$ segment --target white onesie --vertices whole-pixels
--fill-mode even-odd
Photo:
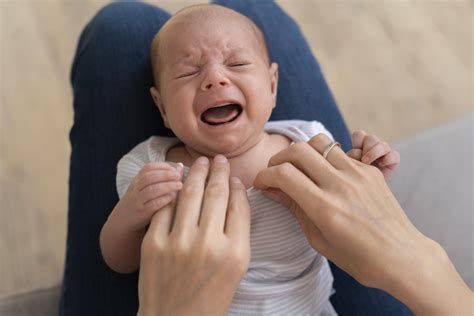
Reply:
[[[265,197],[260,191],[251,187],[247,191],[251,210],[251,259],[248,271],[242,280],[229,309],[229,315],[337,315],[329,301],[329,296],[334,292],[332,288],[333,278],[327,260],[310,246],[297,221],[286,207]],[[177,138],[153,136],[139,144],[119,161],[117,173],[117,188],[120,199],[124,195],[131,181],[145,164],[155,161],[165,161],[167,150],[181,143]],[[265,131],[270,134],[283,134],[294,142],[307,141],[316,134],[323,133],[333,138],[321,123],[314,121],[310,122],[295,120],[268,122],[265,126]],[[189,171],[189,167],[184,167],[185,177]]]

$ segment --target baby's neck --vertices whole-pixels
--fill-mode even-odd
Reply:
[[[289,146],[291,142],[289,139],[284,136],[277,134],[268,134],[264,132],[256,144],[244,152],[233,157],[228,157],[230,165],[230,175],[233,176],[239,177],[247,189],[253,185],[254,179],[259,171],[267,167],[268,162],[271,157],[278,152]],[[176,162],[181,161],[187,166],[191,166],[195,159],[203,155],[198,152],[186,147],[185,145],[170,149],[167,154],[166,160]],[[211,159],[213,157],[207,157]]]

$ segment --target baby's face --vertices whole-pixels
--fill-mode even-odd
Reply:
[[[151,88],[152,95],[160,110],[166,126],[172,129],[176,136],[188,146],[202,154],[213,156],[218,153],[231,157],[241,154],[256,144],[262,135],[264,125],[268,120],[276,101],[277,80],[278,76],[276,63],[269,65],[263,46],[249,24],[241,19],[230,16],[202,21],[189,20],[183,19],[172,24],[163,32],[160,42],[159,54],[160,58],[159,89]]]

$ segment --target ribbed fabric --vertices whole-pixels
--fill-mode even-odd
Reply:
[[[251,223],[251,259],[248,271],[242,280],[229,309],[229,315],[337,315],[328,300],[333,291],[332,286],[333,278],[327,260],[310,246],[297,221],[284,206],[267,198],[259,191],[252,187],[246,190],[252,210]],[[145,164],[154,161],[165,161],[167,151],[181,142],[176,138],[153,136],[139,144],[119,161],[117,171],[117,190],[121,199],[131,181]],[[317,133],[323,133],[333,138],[320,122],[292,121],[274,121],[266,123],[265,128],[266,133],[277,133],[287,136],[295,142],[308,140]],[[190,170],[185,165],[185,178]]]

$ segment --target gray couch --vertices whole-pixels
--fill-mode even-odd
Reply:
[[[402,159],[401,165],[391,180],[390,185],[401,204],[414,224],[424,233],[433,239],[437,240],[447,251],[459,272],[470,287],[474,289],[473,230],[474,225],[473,180],[474,172],[473,149],[474,113],[448,124],[428,131],[393,146],[400,152]],[[56,315],[60,290],[59,286],[49,289],[43,289],[13,296],[0,300],[0,315],[4,316],[43,315]]]

